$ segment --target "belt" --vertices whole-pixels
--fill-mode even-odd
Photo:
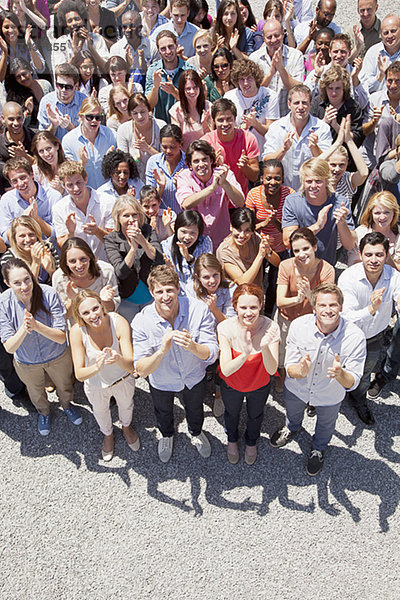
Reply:
[[[109,386],[108,386],[109,388],[112,387],[121,382],[133,374],[129,373],[128,374],[122,377]]]

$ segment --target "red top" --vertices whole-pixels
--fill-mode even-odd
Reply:
[[[219,366],[218,369],[219,376],[224,380],[227,385],[236,390],[244,393],[256,390],[268,384],[270,380],[270,376],[267,372],[263,363],[262,352],[257,352],[248,356],[244,364],[234,373],[228,377],[224,376]],[[242,353],[238,352],[231,348],[232,358],[235,358]]]

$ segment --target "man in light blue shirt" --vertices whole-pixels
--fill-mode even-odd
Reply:
[[[385,73],[388,66],[395,61],[400,60],[400,17],[396,15],[387,15],[382,21],[380,30],[381,42],[372,46],[365,55],[363,62],[363,66],[359,76],[360,81],[368,92],[371,93],[385,88]]]
[[[38,115],[39,129],[49,131],[55,135],[61,141],[66,134],[78,125],[78,116],[81,104],[86,97],[86,95],[78,91],[79,73],[78,69],[73,65],[66,63],[55,66],[55,83],[56,91],[46,94],[41,100],[39,106]]]
[[[195,53],[193,45],[193,38],[195,34],[199,29],[197,26],[187,21],[190,10],[190,4],[188,0],[172,0],[171,5],[171,21],[161,25],[152,32],[150,39],[155,42],[158,34],[162,31],[172,31],[177,37],[177,41],[178,45],[183,47],[183,54],[188,58],[192,57]]]
[[[175,271],[166,265],[160,265],[152,269],[148,279],[148,285],[155,302],[144,308],[132,321],[133,340],[135,351],[135,364],[137,372],[143,377],[148,377],[158,426],[163,437],[159,440],[158,451],[161,462],[168,462],[172,454],[174,429],[173,412],[174,393],[182,392],[189,432],[193,437],[193,442],[202,457],[207,458],[211,453],[210,443],[202,429],[204,418],[203,404],[206,393],[206,367],[217,360],[219,350],[212,316],[206,304],[196,299],[179,295],[179,279]]]
[[[316,408],[317,420],[310,453],[306,469],[310,476],[318,475],[323,466],[325,450],[332,437],[341,404],[347,392],[353,390],[357,387],[362,375],[366,354],[365,335],[356,325],[340,316],[343,304],[343,294],[335,284],[325,283],[316,287],[311,294],[311,304],[315,312],[297,318],[290,325],[286,346],[285,366],[287,374],[284,386],[284,398],[286,409],[286,425],[271,435],[270,444],[275,447],[282,447],[292,440],[301,427],[304,411],[308,403]]]

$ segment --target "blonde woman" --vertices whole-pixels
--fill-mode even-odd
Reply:
[[[79,113],[79,126],[73,129],[66,134],[62,141],[62,146],[65,154],[65,158],[75,161],[81,161],[85,168],[88,177],[87,182],[89,187],[96,189],[105,183],[101,170],[102,161],[105,155],[111,146],[116,147],[116,138],[114,132],[109,128],[101,124],[103,117],[102,107],[97,99],[91,97],[84,100],[81,105]]]
[[[13,219],[10,229],[10,248],[1,256],[0,263],[1,266],[13,257],[22,259],[29,267],[34,278],[40,283],[50,283],[53,274],[58,266],[58,256],[56,250],[49,240],[42,240],[42,233],[39,225],[33,218],[27,215],[22,215]]]
[[[361,261],[361,257],[358,248],[360,240],[368,233],[374,231],[381,232],[389,241],[389,251],[386,262],[400,271],[400,237],[398,224],[399,216],[399,205],[394,195],[388,191],[382,191],[372,195],[360,219],[360,225],[356,228],[355,232],[357,236],[357,243],[354,247],[348,254],[348,264],[349,266]]]
[[[147,278],[153,265],[163,264],[163,254],[156,233],[147,222],[146,216],[139,202],[128,193],[119,197],[114,204],[112,212],[115,229],[104,238],[104,246],[108,259],[114,270],[118,281],[119,291],[122,299],[119,312],[130,322],[133,318],[142,308],[146,304],[153,301],[147,286]]]
[[[197,72],[202,78],[212,73],[211,67],[211,63],[215,46],[211,35],[209,31],[201,29],[193,36],[193,46],[195,50],[195,56],[188,58],[187,64],[192,65]]]
[[[114,446],[113,427],[110,410],[110,399],[114,397],[118,407],[118,414],[124,437],[129,447],[134,451],[140,450],[139,436],[131,427],[135,381],[133,374],[133,354],[130,327],[127,321],[121,316],[113,312],[108,313],[100,296],[92,290],[81,290],[74,299],[73,312],[76,323],[72,328],[70,334],[70,343],[75,373],[78,380],[84,382],[84,389],[88,399],[93,408],[93,412],[100,429],[104,436],[102,451],[103,460],[109,461],[113,458]]]
[[[123,85],[116,85],[111,90],[109,96],[109,109],[107,115],[107,127],[117,132],[121,124],[131,120],[131,118],[128,107],[130,95],[128,89]]]

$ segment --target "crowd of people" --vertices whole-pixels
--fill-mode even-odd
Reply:
[[[103,438],[101,452],[104,461],[113,459],[114,431],[109,403],[115,399],[124,438],[133,452],[140,449],[140,436],[132,427],[135,386],[138,377],[147,378],[159,432],[158,453],[161,462],[169,462],[174,448],[174,396],[180,392],[192,441],[202,458],[210,457],[211,446],[203,425],[207,386],[212,385],[215,418],[223,417],[227,438],[227,460],[232,464],[239,463],[239,423],[244,398],[247,412],[244,461],[254,465],[268,395],[282,393],[287,420],[269,439],[274,448],[288,444],[301,428],[305,412],[316,424],[306,468],[311,477],[320,472],[343,400],[350,402],[362,423],[371,427],[375,419],[367,398],[377,398],[384,386],[396,378],[400,364],[400,243],[399,234],[400,172],[400,15],[377,15],[377,0],[357,0],[358,21],[343,31],[335,22],[337,0],[319,0],[314,11],[311,0],[267,0],[261,20],[257,21],[248,0],[219,0],[214,16],[206,0],[59,0],[0,0],[0,95],[1,99],[0,168],[0,255],[2,292],[0,296],[0,377],[11,400],[37,410],[39,434],[50,435],[52,409],[47,394],[55,390],[65,415],[74,426],[83,422],[74,398],[74,379],[84,383],[84,390]]]

